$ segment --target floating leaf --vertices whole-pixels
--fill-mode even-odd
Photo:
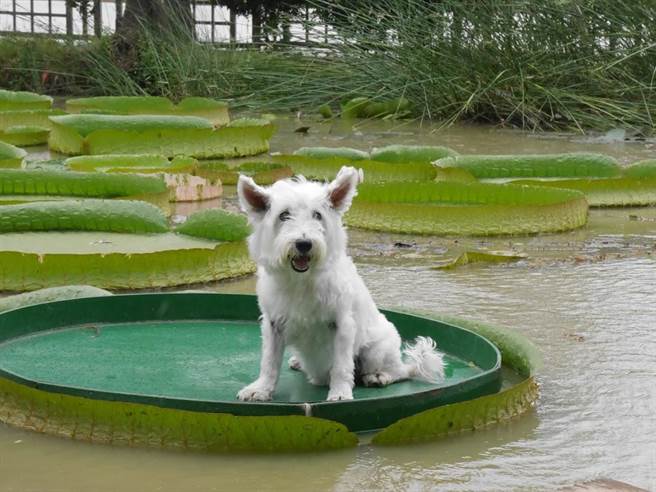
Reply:
[[[246,244],[241,241],[219,243],[166,233],[146,235],[86,232],[3,233],[0,254],[0,290],[21,291],[71,284],[88,284],[111,289],[139,289],[182,285],[213,281],[240,276],[254,272],[255,268],[248,255]]]
[[[24,157],[28,154],[26,151],[7,143],[0,141],[0,172],[2,172],[2,168],[19,168],[22,166]]]
[[[67,154],[161,154],[169,157],[184,155],[199,158],[236,157],[259,154],[268,151],[270,139],[274,131],[273,124],[264,120],[238,120],[219,128],[213,128],[211,122],[202,118],[187,116],[155,116],[147,115],[127,116],[82,114],[50,117],[53,124],[49,142],[50,149]]]
[[[40,110],[28,110],[0,111],[0,140],[13,145],[24,146],[37,145],[47,143],[51,124],[49,117],[55,115],[60,115],[65,113],[59,110],[42,109]]]
[[[363,170],[366,183],[403,182],[432,181],[436,175],[436,168],[428,163],[411,163],[403,164],[365,160],[351,161],[345,158],[335,157],[318,158],[296,155],[278,155],[273,157],[274,162],[285,164],[293,169],[295,174],[318,180],[333,180],[343,165],[349,165]]]
[[[422,312],[421,314],[430,318],[456,325],[478,333],[493,342],[501,352],[504,364],[513,369],[526,378],[520,383],[498,393],[467,401],[431,409],[398,421],[375,435],[372,441],[373,445],[395,445],[431,441],[460,432],[478,429],[519,416],[532,408],[539,397],[539,388],[533,376],[536,370],[541,364],[541,358],[537,349],[533,344],[520,334],[506,329],[464,319]]]
[[[469,171],[477,178],[552,177],[612,177],[621,175],[621,168],[615,159],[607,155],[590,153],[569,153],[563,154],[507,155],[462,155],[436,160],[435,164],[441,167],[457,167]]]
[[[194,116],[204,118],[210,121],[215,125],[224,125],[230,122],[227,103],[213,99],[198,97],[189,97],[182,100],[176,106],[168,98],[151,96],[104,96],[98,97],[71,99],[67,100],[66,105],[68,111],[74,113],[100,113],[122,115],[136,115],[140,114],[153,115],[165,115]]]
[[[39,109],[48,109],[52,106],[53,100],[50,96],[40,95],[32,92],[16,91],[11,91],[0,89],[0,111],[26,110]]]
[[[542,187],[492,184],[483,183],[433,182],[366,184],[360,186],[352,207],[345,217],[345,222],[351,226],[367,229],[401,233],[431,234],[495,235],[504,234],[523,234],[539,232],[569,230],[586,224],[588,205],[582,193],[576,191]]]
[[[190,215],[184,223],[176,229],[177,232],[192,236],[221,241],[237,241],[245,239],[250,232],[250,230],[245,216],[232,213],[218,208],[200,211]]]
[[[548,180],[550,181],[526,180],[513,181],[512,184],[537,186],[566,189],[579,191],[585,195],[586,199],[591,207],[616,206],[643,206],[656,204],[656,175],[649,177],[649,166],[633,172],[637,174],[644,173],[646,177],[626,177],[591,179]]]
[[[220,179],[223,184],[228,185],[236,185],[240,174],[244,174],[252,177],[258,184],[265,185],[271,184],[278,180],[287,178],[293,176],[293,171],[289,166],[268,162],[247,162],[240,165],[229,165],[222,161],[201,161],[195,174],[210,179]]]
[[[316,159],[333,158],[339,158],[351,160],[362,160],[369,159],[369,153],[367,152],[352,148],[342,147],[303,147],[293,152],[293,155],[298,156],[302,156]]]
[[[73,201],[60,201],[40,202],[0,206],[0,233],[14,232],[63,230],[84,231],[97,231],[140,233],[168,232],[168,226],[166,218],[160,209],[146,202],[122,200],[118,201],[102,200],[77,200]]]
[[[443,263],[432,267],[434,269],[451,269],[460,266],[472,263],[487,262],[494,262],[492,263],[514,261],[527,258],[527,256],[523,254],[519,254],[511,252],[485,251],[465,251],[456,258],[447,261]]]
[[[624,168],[623,173],[625,177],[636,179],[651,178],[656,178],[656,159],[650,159],[648,160],[644,160],[637,162],[626,168]]]
[[[193,173],[199,163],[195,158],[180,156],[176,157],[171,160],[162,155],[116,154],[109,155],[81,156],[69,158],[65,160],[65,165],[72,170],[81,171],[92,171],[147,174],[148,173]]]
[[[42,391],[0,377],[0,418],[4,423],[25,429],[73,439],[101,443],[220,453],[227,452],[288,452],[315,451],[354,447],[358,442],[357,436],[341,424],[323,419],[300,416],[272,416],[246,417],[217,413],[196,412],[163,408],[143,404],[91,399]]]
[[[446,157],[458,155],[455,151],[443,146],[415,145],[391,145],[381,148],[374,148],[371,153],[371,160],[397,163],[418,162],[429,163]]]

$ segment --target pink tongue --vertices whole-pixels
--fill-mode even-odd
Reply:
[[[295,256],[294,261],[295,266],[299,269],[304,269],[306,268],[308,263],[308,259],[305,257],[296,257]]]

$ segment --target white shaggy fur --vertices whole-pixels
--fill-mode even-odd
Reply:
[[[291,368],[303,370],[312,384],[329,386],[328,400],[347,400],[352,398],[356,367],[364,385],[386,385],[399,380],[415,377],[434,382],[443,377],[443,362],[433,340],[422,337],[404,350],[409,362],[403,362],[401,355],[401,339],[396,329],[378,310],[346,250],[347,239],[341,216],[350,206],[358,184],[363,178],[362,171],[343,166],[334,181],[328,184],[308,181],[301,177],[277,182],[268,188],[259,187],[250,177],[239,176],[238,193],[242,209],[247,212],[254,231],[249,238],[250,254],[258,266],[257,291],[261,312],[262,350],[259,378],[238,393],[239,400],[265,401],[271,399],[277,383],[285,346],[290,347],[294,355],[289,362]]]

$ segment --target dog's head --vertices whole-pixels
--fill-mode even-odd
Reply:
[[[346,237],[341,218],[350,206],[358,185],[363,179],[363,172],[352,167],[342,167],[334,181],[327,183],[308,181],[303,176],[279,181],[267,188],[259,186],[249,177],[240,175],[237,188],[241,207],[248,215],[253,232],[249,239],[249,248],[252,258],[260,265],[273,270],[288,270],[303,273],[317,269],[336,255],[344,254],[346,247]]]

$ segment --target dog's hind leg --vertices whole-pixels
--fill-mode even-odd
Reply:
[[[402,361],[400,347],[400,340],[397,336],[381,340],[364,349],[360,355],[361,365],[362,383],[366,386],[385,386],[398,381],[407,379],[412,377],[411,371],[411,367],[406,364]]]
[[[293,355],[289,357],[288,362],[289,368],[296,371],[300,371],[302,370],[302,366],[300,360],[294,355]]]
[[[260,373],[258,379],[238,392],[237,396],[240,400],[247,401],[266,401],[271,400],[278,379],[284,351],[284,342],[281,327],[274,324],[267,317],[263,315],[261,324],[262,338],[262,351],[260,367]]]

